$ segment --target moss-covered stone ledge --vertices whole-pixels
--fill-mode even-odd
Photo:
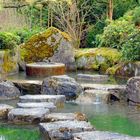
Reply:
[[[115,49],[109,48],[93,48],[91,49],[82,49],[76,50],[75,55],[76,62],[77,66],[77,69],[97,70],[98,71],[100,70],[105,72],[107,69],[119,63],[119,62],[121,58],[121,53]]]
[[[114,75],[118,76],[129,77],[136,76],[140,76],[140,61],[136,61],[138,62],[122,62],[112,67],[107,69],[106,74]]]
[[[18,61],[18,53],[16,49],[16,48],[13,50],[0,50],[0,77],[3,78],[5,77],[3,76],[14,74],[18,72],[18,63],[17,65]]]

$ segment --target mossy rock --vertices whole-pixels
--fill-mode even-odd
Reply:
[[[113,66],[119,62],[121,57],[121,53],[115,49],[109,48],[95,48],[91,49],[81,49],[76,51],[75,53],[75,57],[77,65],[77,68],[80,69],[90,69],[97,70],[106,71],[108,68]]]
[[[59,62],[63,63],[67,65],[73,63],[74,61],[74,59],[73,48],[71,44],[71,40],[70,36],[66,33],[61,31],[56,28],[52,27],[50,27],[45,31],[35,35],[30,38],[27,42],[21,46],[21,57],[26,63],[37,62],[43,61],[44,59],[48,59],[55,62]]]
[[[15,50],[1,50],[0,53],[0,75],[1,73],[0,77],[2,78],[7,75],[12,74],[14,74],[18,72],[18,67],[17,62],[18,60],[17,55],[17,51]]]
[[[112,67],[107,69],[106,73],[112,75],[114,75],[122,77],[122,76],[125,77],[139,76],[140,74],[140,62],[122,62],[124,63],[120,63]]]

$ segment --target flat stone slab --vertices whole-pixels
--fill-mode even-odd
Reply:
[[[109,80],[109,76],[107,75],[98,75],[84,74],[78,74],[77,77],[78,80],[90,81],[97,82],[107,82]]]
[[[60,121],[48,123],[40,123],[40,132],[42,133],[44,140],[50,140],[48,139],[55,140],[72,140],[73,136],[72,134],[75,133],[86,131],[91,131],[95,129],[90,125],[90,123],[83,121],[72,121],[68,120],[70,121]]]
[[[73,120],[86,121],[87,119],[85,114],[79,113],[52,113],[48,115],[47,115],[45,119],[47,122],[62,121]]]
[[[39,108],[24,109],[22,108],[15,108],[17,109],[12,109],[8,114],[8,120],[14,123],[26,123],[30,124],[34,123],[38,123],[44,120],[46,114],[47,116],[49,113],[49,109]]]
[[[40,93],[41,95],[41,89],[42,81],[40,80],[23,80],[19,79],[21,80],[9,80],[14,83],[14,84],[24,95],[28,93],[29,94],[35,95]]]
[[[52,102],[57,106],[61,105],[62,104],[63,105],[66,99],[67,98],[63,95],[24,95],[26,96],[21,96],[19,97],[20,101],[20,102],[25,103],[26,103],[29,102],[27,103],[32,102]]]
[[[90,132],[84,132],[73,134],[74,136],[74,140],[140,140],[140,137],[133,137],[125,135],[120,135],[122,134],[108,132],[98,131],[92,131]]]
[[[6,119],[9,111],[12,109],[13,109],[13,107],[9,105],[4,104],[0,104],[0,119]]]
[[[56,107],[54,104],[54,103],[49,102],[45,102],[35,103],[31,102],[33,103],[17,103],[17,107],[20,108],[47,108],[48,109],[52,112],[53,111],[55,111]]]
[[[108,103],[109,99],[110,92],[105,90],[96,90],[93,89],[89,90],[85,90],[85,92],[84,93],[79,95],[79,96],[76,100],[77,103],[84,104],[97,104],[104,103]]]

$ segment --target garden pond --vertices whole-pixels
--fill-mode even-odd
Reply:
[[[126,104],[121,103],[117,102],[106,104],[101,104],[103,103],[98,104],[94,104],[88,105],[77,104],[74,102],[70,102],[65,104],[64,108],[61,108],[56,111],[59,112],[67,112],[65,113],[72,112],[80,112],[85,113],[88,117],[89,120],[96,129],[95,130],[116,132],[133,136],[140,136],[140,108],[138,107],[133,106],[129,106]],[[0,122],[0,140],[41,140],[41,137],[37,126],[36,125],[32,126],[19,125],[15,125],[5,122]],[[127,79],[110,77],[110,78],[109,82],[104,84],[126,84]],[[20,73],[20,74],[14,76],[10,76],[9,79],[35,79],[33,78],[27,78],[24,73]],[[10,101],[1,101],[1,103],[9,104],[10,105],[16,106],[17,100],[12,100]],[[78,71],[78,73],[82,73],[97,74],[94,72],[84,72]],[[77,75],[73,72],[67,74],[71,76],[74,77]],[[83,82],[85,81],[81,81],[79,82]]]

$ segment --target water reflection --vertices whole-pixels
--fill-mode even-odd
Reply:
[[[68,103],[64,106],[66,107],[63,109],[57,110],[60,112],[82,112],[86,114],[90,120],[97,130],[107,131],[111,131],[121,133],[130,135],[135,136],[140,136],[140,110],[134,107],[125,105],[127,104],[112,103],[114,104],[97,104],[83,105],[81,104],[79,105],[75,103]]]

